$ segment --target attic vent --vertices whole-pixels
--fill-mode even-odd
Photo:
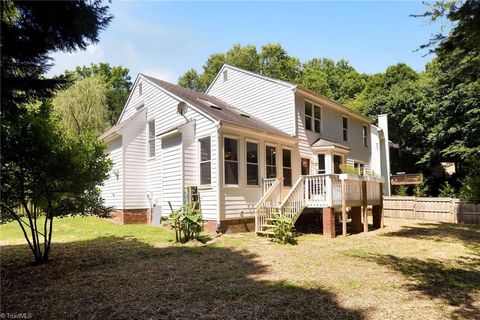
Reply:
[[[246,118],[250,118],[250,116],[246,114],[240,114],[241,116]]]
[[[223,80],[224,82],[228,80],[228,74],[227,70],[224,70],[223,73]]]
[[[214,105],[210,105],[211,108],[219,110],[222,110],[222,108]]]

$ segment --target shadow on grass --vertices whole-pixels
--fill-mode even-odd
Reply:
[[[446,242],[450,239],[462,242],[471,251],[472,255],[461,257],[454,262],[435,259],[420,260],[416,258],[402,257],[391,255],[356,254],[347,254],[352,256],[379,264],[401,273],[412,282],[406,287],[409,290],[422,292],[432,298],[438,298],[455,307],[451,318],[480,319],[480,308],[477,300],[480,295],[480,227],[443,223],[420,223],[415,226],[404,226],[401,230],[381,235],[388,237],[403,237],[415,239],[421,239]]]
[[[347,309],[339,305],[334,294],[320,287],[301,288],[290,283],[268,280],[269,267],[260,262],[260,257],[246,251],[208,246],[177,246],[153,247],[133,238],[119,237],[103,237],[93,240],[55,244],[48,264],[35,267],[27,266],[30,257],[27,246],[3,246],[1,260],[1,312],[16,313],[30,313],[34,318],[49,319],[247,319],[255,318],[262,319],[364,319],[364,311]]]

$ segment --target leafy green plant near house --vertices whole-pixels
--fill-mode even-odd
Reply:
[[[343,163],[339,165],[339,167],[342,173],[346,174],[359,175],[358,169],[348,165],[349,164]]]
[[[275,214],[275,226],[273,227],[274,237],[275,241],[282,244],[294,244],[296,243],[293,231],[293,223],[291,219],[287,217],[283,216],[279,214]]]
[[[401,185],[396,188],[396,195],[401,196],[407,196],[408,188],[406,186],[402,185]]]
[[[439,190],[439,197],[444,197],[448,198],[449,197],[453,198],[456,197],[455,189],[447,182],[445,182],[441,187]]]
[[[425,197],[427,196],[429,191],[429,187],[425,180],[420,183],[420,184],[416,186],[415,192],[415,196],[418,197]]]
[[[169,202],[172,212],[170,216],[172,229],[174,227],[176,238],[176,242],[184,243],[194,239],[199,240],[201,231],[203,231],[204,225],[202,218],[202,214],[200,210],[196,209],[196,203],[189,205],[184,205],[179,210],[174,211]]]

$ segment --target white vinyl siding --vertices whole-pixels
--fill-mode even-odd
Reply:
[[[145,111],[135,117],[135,119],[129,124],[128,130],[125,130],[123,137],[124,149],[124,203],[125,209],[142,209],[150,207],[148,202],[147,193],[147,167],[146,120]]]
[[[289,134],[295,134],[294,99],[294,94],[291,88],[284,85],[261,78],[226,66],[224,70],[228,72],[228,81],[224,81],[223,77],[219,76],[209,89],[208,94],[219,98],[228,103]]]
[[[155,145],[155,120],[152,120],[148,122],[148,147],[149,157],[151,158],[155,157],[156,146]]]
[[[162,207],[170,214],[170,204],[174,210],[178,210],[183,204],[183,185],[182,180],[183,176],[182,142],[182,134],[176,133],[162,138],[162,184],[163,196]]]
[[[123,196],[122,192],[123,188],[123,184],[122,147],[122,137],[120,136],[107,143],[107,148],[105,152],[108,154],[108,158],[113,162],[112,166],[108,174],[108,178],[104,182],[104,183],[100,188],[102,197],[106,206],[111,207],[115,209],[123,209]]]

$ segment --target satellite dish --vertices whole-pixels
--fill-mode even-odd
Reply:
[[[188,109],[188,107],[186,103],[182,101],[178,103],[177,108],[177,113],[178,113],[183,116],[184,115],[185,115]]]

